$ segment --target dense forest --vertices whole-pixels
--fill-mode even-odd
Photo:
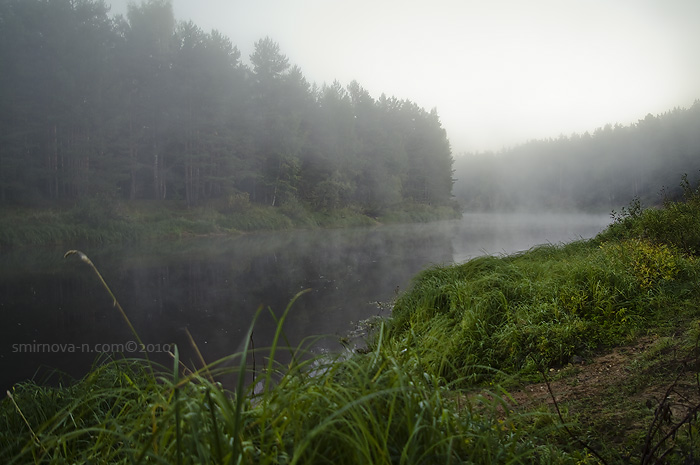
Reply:
[[[174,200],[190,206],[216,202],[230,207],[250,203],[275,206],[297,201],[315,210],[355,207],[371,215],[404,203],[444,205],[452,201],[452,160],[450,144],[435,110],[427,111],[412,102],[383,95],[375,100],[359,83],[311,85],[269,37],[257,41],[248,66],[242,61],[240,51],[218,31],[205,32],[192,22],[176,22],[169,0],[153,0],[130,6],[126,17],[112,17],[103,0],[2,0],[0,10],[0,205],[50,206],[69,205],[84,198],[107,197],[123,201],[146,199],[153,201]]]
[[[546,140],[537,140],[497,153],[466,154],[455,158],[455,195],[468,210],[558,209],[609,210],[624,206],[636,197],[647,205],[659,204],[665,196],[671,199],[676,198],[680,192],[679,184],[683,175],[687,174],[690,182],[695,184],[700,177],[700,101],[696,101],[690,108],[673,110],[657,116],[649,115],[632,125],[607,125],[594,131]]]

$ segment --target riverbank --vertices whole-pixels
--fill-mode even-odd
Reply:
[[[700,392],[693,382],[699,366],[697,348],[700,331],[700,195],[696,189],[681,203],[668,203],[664,209],[624,211],[608,229],[593,239],[559,246],[543,246],[517,255],[478,258],[459,265],[434,267],[416,276],[413,287],[396,299],[391,320],[377,320],[367,348],[351,356],[308,356],[308,344],[294,349],[291,363],[282,367],[253,356],[249,349],[220,363],[181,369],[176,352],[172,366],[164,367],[142,361],[113,361],[98,367],[75,385],[55,389],[28,383],[15,386],[0,406],[0,455],[8,464],[47,460],[125,462],[159,460],[170,463],[454,463],[650,463],[663,455],[667,464],[697,456],[698,434],[696,414],[700,406]],[[281,315],[272,351],[280,351],[285,313]],[[241,380],[227,392],[216,381],[227,375]],[[576,386],[590,386],[572,398]]]
[[[435,206],[419,204],[403,204],[378,216],[371,216],[359,210],[350,208],[313,213],[296,202],[278,207],[260,206],[251,204],[228,206],[210,206],[187,208],[177,202],[117,202],[103,197],[83,201],[78,205],[62,208],[4,208],[0,217],[0,247],[13,247],[58,244],[102,244],[129,243],[208,235],[235,235],[249,232],[315,228],[338,228],[374,225],[384,223],[423,222],[461,217],[457,207]]]

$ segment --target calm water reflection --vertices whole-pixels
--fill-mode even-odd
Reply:
[[[248,235],[235,238],[207,238],[129,249],[92,247],[83,249],[103,274],[143,340],[157,347],[176,342],[186,360],[194,359],[184,328],[188,329],[208,362],[242,349],[244,336],[258,307],[270,308],[279,316],[296,293],[311,288],[294,304],[284,327],[289,343],[295,346],[310,335],[331,335],[318,343],[319,349],[337,348],[337,336],[346,333],[358,321],[382,313],[377,303],[392,300],[396,289],[406,289],[415,273],[432,264],[461,262],[478,255],[510,253],[548,242],[556,243],[594,236],[610,222],[607,215],[525,215],[467,214],[461,221],[342,230],[304,231]],[[41,365],[56,368],[76,376],[82,375],[96,358],[95,347],[101,344],[125,344],[134,339],[94,274],[78,258],[63,259],[64,249],[47,249],[4,252],[0,266],[0,308],[4,323],[0,330],[0,384],[3,389],[13,383],[33,376]],[[274,333],[274,321],[267,311],[255,326],[254,341],[257,348],[268,345]],[[155,358],[169,363],[164,353]]]

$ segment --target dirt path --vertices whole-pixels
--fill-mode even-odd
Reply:
[[[623,383],[630,376],[630,365],[636,358],[647,350],[656,340],[652,337],[646,337],[637,341],[634,345],[616,348],[610,352],[596,357],[589,361],[582,361],[560,370],[551,369],[549,374],[551,387],[558,403],[589,398],[596,398],[601,396],[613,386]],[[544,403],[553,404],[545,382],[525,386],[510,392],[517,406],[526,407]],[[555,379],[563,370],[572,374],[559,379]]]
[[[559,408],[580,426],[582,434],[595,440],[597,444],[613,448],[626,457],[640,457],[643,452],[645,443],[653,445],[663,442],[662,447],[674,447],[675,433],[672,439],[661,441],[664,436],[696,415],[700,408],[700,382],[697,375],[700,370],[700,357],[683,349],[680,340],[661,339],[649,336],[640,339],[631,345],[617,348],[592,359],[549,372],[550,386]],[[509,391],[513,401],[513,408],[520,411],[536,410],[546,404],[554,413],[553,400],[545,382],[527,385]]]

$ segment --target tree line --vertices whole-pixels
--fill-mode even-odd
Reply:
[[[681,179],[685,173],[692,185],[700,181],[700,101],[696,101],[689,109],[678,108],[656,116],[650,114],[636,123],[627,126],[609,124],[590,133],[579,134],[544,140],[536,140],[496,153],[473,153],[455,157],[455,195],[466,208],[473,210],[566,209],[598,210],[619,208],[637,198],[647,205],[659,204],[664,198],[674,199],[679,196]]]
[[[179,200],[190,206],[215,201],[231,204],[250,202],[275,206],[296,200],[318,210],[356,206],[371,215],[405,202],[441,205],[450,203],[453,180],[451,147],[435,109],[429,112],[410,101],[384,95],[375,100],[359,83],[311,85],[297,66],[291,65],[277,43],[266,37],[255,43],[249,66],[243,63],[240,52],[227,37],[216,31],[205,32],[192,22],[175,21],[170,0],[151,0],[129,7],[126,17],[111,17],[103,0],[2,0],[0,9],[0,204],[39,205],[68,203],[99,194],[121,199]]]

